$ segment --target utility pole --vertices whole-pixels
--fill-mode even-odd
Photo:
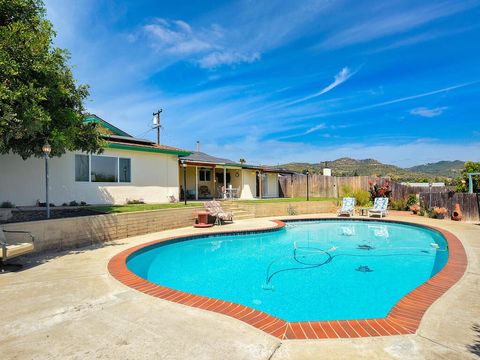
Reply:
[[[162,108],[155,113],[153,113],[153,128],[157,130],[157,145],[160,145],[160,127],[161,129],[160,115],[163,110]]]

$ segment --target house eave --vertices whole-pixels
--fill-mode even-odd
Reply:
[[[164,154],[168,154],[182,156],[186,156],[190,154],[190,152],[180,150],[166,149],[152,147],[140,146],[136,146],[123,144],[113,143],[108,143],[105,148],[113,149],[126,150],[146,152],[159,153]]]

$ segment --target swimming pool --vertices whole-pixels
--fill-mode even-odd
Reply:
[[[379,318],[385,317],[396,303],[409,292],[428,280],[442,269],[448,260],[447,241],[438,231],[418,226],[379,221],[331,220],[289,222],[283,230],[243,234],[206,236],[192,239],[183,239],[155,244],[132,253],[127,259],[126,264],[129,270],[150,282],[193,294],[224,300],[253,308],[289,322]]]

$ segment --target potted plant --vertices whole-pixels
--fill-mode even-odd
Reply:
[[[442,207],[434,207],[433,210],[433,214],[435,218],[440,219],[444,219],[446,214],[447,214],[448,210],[446,208]]]
[[[419,204],[415,204],[417,203],[414,204],[410,206],[410,210],[411,210],[414,215],[415,213],[415,215],[419,213],[420,209],[420,208]]]

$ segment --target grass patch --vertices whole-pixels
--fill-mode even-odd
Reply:
[[[235,201],[239,203],[250,204],[266,203],[287,202],[296,202],[307,201],[307,197],[296,197],[292,198],[274,198],[270,199],[248,200],[241,200]],[[337,198],[315,197],[311,197],[310,196],[309,201],[334,201],[338,200]]]
[[[87,208],[96,212],[105,214],[118,213],[134,212],[141,211],[146,211],[164,209],[178,208],[193,207],[201,207],[204,205],[197,203],[188,203],[185,206],[184,203],[169,203],[167,204],[138,204],[116,205],[107,205],[91,206]]]

